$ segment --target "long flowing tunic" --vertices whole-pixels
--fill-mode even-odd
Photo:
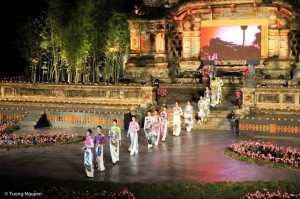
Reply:
[[[131,144],[128,150],[132,152],[133,153],[137,153],[138,151],[138,131],[140,130],[139,125],[136,121],[132,122],[134,121],[130,122],[128,132],[129,137],[130,135],[131,140]]]
[[[222,87],[224,84],[222,79],[218,79],[217,82],[218,80],[217,88],[217,92],[216,96],[217,100],[217,104],[218,102],[219,104],[222,99]]]
[[[181,108],[179,107],[174,107],[173,110],[173,135],[178,136],[180,135],[181,129],[181,116],[183,113]]]
[[[189,105],[188,104],[185,108],[184,112],[185,124],[186,127],[188,132],[190,132],[193,127],[194,123],[194,115],[193,115],[194,113],[193,106]]]
[[[157,115],[155,116],[153,116],[153,130],[154,140],[154,144],[157,145],[160,137],[161,129],[161,118]]]
[[[110,140],[109,144],[110,146],[110,150],[112,161],[112,163],[117,163],[115,162],[119,161],[119,144],[121,140],[121,131],[120,127],[116,126],[112,126],[110,130],[109,131]]]
[[[146,116],[145,119],[144,123],[144,127],[145,135],[149,145],[152,145],[154,142],[153,130],[154,120],[152,116]]]
[[[203,122],[205,115],[206,117],[206,112],[205,110],[207,106],[207,101],[206,103],[205,99],[201,99],[203,100],[199,100],[198,103],[198,117],[200,118],[201,122]]]
[[[164,141],[166,139],[167,135],[168,125],[169,119],[169,115],[166,111],[162,111],[160,114],[161,121],[161,125],[162,141]]]
[[[218,84],[216,80],[212,80],[210,85],[211,91],[211,95],[212,93],[211,98],[211,104],[213,107],[216,103],[216,98],[217,86]]]
[[[96,161],[98,165],[98,170],[103,171],[105,170],[104,162],[103,157],[103,146],[105,142],[105,136],[103,134],[99,134],[95,136],[95,149],[96,157]]]
[[[94,177],[94,173],[93,158],[92,148],[94,147],[93,138],[92,140],[91,136],[87,136],[85,140],[84,155],[84,164],[86,175],[89,177]]]

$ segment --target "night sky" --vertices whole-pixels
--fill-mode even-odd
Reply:
[[[0,59],[0,66],[1,68],[0,77],[12,77],[22,75],[24,75],[25,63],[20,54],[14,45],[14,41],[18,36],[17,32],[18,24],[22,23],[28,16],[38,16],[41,10],[46,7],[45,0],[10,0],[8,1],[2,2],[0,14],[1,26],[2,44],[1,42],[2,51]],[[140,3],[142,0],[126,0],[126,11],[133,10],[134,5]]]
[[[1,6],[0,18],[1,22],[2,48],[0,55],[1,60],[0,65],[1,68],[0,77],[16,76],[20,75],[24,75],[24,70],[25,64],[20,55],[18,51],[14,45],[14,41],[18,35],[16,31],[18,27],[17,24],[22,23],[27,16],[37,16],[40,11],[45,5],[44,0],[12,0],[4,2]]]

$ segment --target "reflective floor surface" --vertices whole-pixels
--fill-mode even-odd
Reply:
[[[269,141],[274,144],[285,146],[299,147],[300,140],[289,138],[255,138],[243,136],[238,136],[229,131],[199,130],[193,130],[188,135],[184,129],[179,137],[175,137],[169,134],[166,142],[162,143],[149,149],[143,133],[139,133],[139,154],[131,156],[128,150],[130,143],[130,139],[125,137],[126,133],[123,131],[123,140],[120,152],[120,163],[114,166],[111,164],[111,160],[108,143],[105,144],[104,151],[104,163],[106,168],[105,172],[95,171],[95,177],[91,180],[100,181],[127,182],[208,182],[231,181],[252,181],[261,180],[265,181],[280,180],[300,181],[300,171],[267,167],[235,160],[224,154],[224,150],[231,144],[243,140],[254,140]],[[85,144],[81,142],[76,144],[57,145],[46,147],[39,147],[21,148],[8,150],[4,149],[0,149],[0,173],[4,174],[9,173],[38,176],[47,176],[56,178],[71,179],[85,179],[85,174],[83,166],[83,152],[80,148]],[[67,131],[78,132],[83,135],[86,133],[84,129],[70,129]],[[56,131],[53,129],[46,129],[49,131]]]

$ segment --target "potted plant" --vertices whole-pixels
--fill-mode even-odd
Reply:
[[[156,93],[158,97],[157,100],[158,98],[157,103],[159,104],[165,104],[166,102],[166,97],[168,93],[167,89],[165,88],[158,87],[156,91]],[[159,102],[160,100],[160,103]]]
[[[241,70],[240,69],[240,73],[242,76],[242,81],[243,85],[246,85],[247,84],[246,80],[247,82],[247,77],[251,75],[251,71],[249,67],[247,66],[243,66]]]
[[[212,71],[208,66],[204,66],[204,67],[199,70],[199,71],[202,76],[201,80],[202,84],[206,84],[206,85],[208,84],[210,79],[209,75]]]

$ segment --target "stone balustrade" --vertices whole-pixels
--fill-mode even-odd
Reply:
[[[243,105],[247,105],[254,108],[259,109],[261,108],[276,109],[295,111],[300,110],[300,87],[298,86],[286,87],[278,85],[271,85],[271,86],[251,88],[242,88],[243,94]]]
[[[132,105],[146,103],[152,103],[155,97],[154,92],[154,88],[151,86],[145,86],[138,84],[119,84],[115,85],[111,84],[74,84],[52,83],[48,83],[8,82],[0,82],[0,101],[9,101],[30,102],[28,101],[59,103],[83,103],[97,104]]]

